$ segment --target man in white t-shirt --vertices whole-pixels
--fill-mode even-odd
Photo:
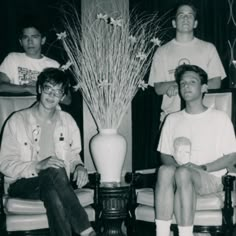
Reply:
[[[0,92],[7,92],[20,94],[26,92],[31,94],[36,95],[36,85],[37,77],[42,70],[48,67],[58,68],[60,64],[56,61],[47,57],[42,54],[42,46],[46,43],[46,38],[43,26],[39,20],[34,17],[26,17],[21,21],[19,40],[20,44],[25,52],[23,53],[19,53],[13,52],[7,55],[7,56],[3,61],[0,67]]]
[[[178,87],[175,81],[174,74],[175,70],[179,65],[186,64],[198,65],[207,72],[209,80],[208,85],[210,89],[220,88],[222,79],[226,77],[224,69],[216,49],[214,45],[199,39],[194,36],[194,30],[198,25],[196,8],[192,4],[186,3],[180,5],[176,8],[175,15],[175,19],[172,20],[172,24],[176,31],[176,38],[157,49],[153,59],[149,80],[149,85],[155,87],[155,92],[159,95],[163,95],[161,122],[163,121],[165,116],[170,113],[180,110],[180,100],[178,94]]]
[[[203,96],[207,89],[207,73],[199,67],[194,65],[182,65],[176,68],[175,74],[176,82],[179,87],[181,95],[186,104],[186,109],[168,115],[164,123],[158,146],[158,150],[161,154],[161,158],[163,165],[159,168],[155,192],[155,198],[156,236],[168,236],[170,232],[170,227],[174,213],[178,226],[179,236],[193,236],[193,225],[196,203],[196,196],[222,191],[221,177],[226,173],[226,169],[236,163],[236,142],[233,125],[227,114],[221,111],[211,108],[206,107],[203,103]]]

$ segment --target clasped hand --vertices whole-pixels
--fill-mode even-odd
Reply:
[[[173,85],[171,86],[170,86],[166,92],[167,96],[169,97],[176,96],[178,93],[178,86],[177,85]]]
[[[38,174],[41,170],[44,170],[50,168],[57,168],[55,169],[61,168],[65,168],[65,164],[63,160],[60,159],[55,156],[51,156],[39,162],[38,162],[36,166],[36,170]],[[84,167],[79,165],[79,166],[76,167],[74,172],[73,175],[73,181],[75,181],[79,189],[88,183],[88,175],[87,171]]]
[[[187,163],[182,165],[183,166],[197,169],[201,169],[202,170],[201,166],[195,164],[190,162]]]

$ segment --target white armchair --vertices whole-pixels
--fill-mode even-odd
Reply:
[[[20,233],[20,235],[25,235],[29,236],[34,235],[47,235],[48,231],[48,222],[46,214],[46,210],[42,201],[38,200],[28,200],[16,198],[10,198],[7,194],[6,190],[7,186],[4,183],[4,176],[0,171],[0,236],[11,235],[14,233]],[[93,223],[95,229],[97,229],[98,215],[99,206],[98,197],[98,193],[100,181],[100,175],[97,173],[89,174],[89,184],[84,188],[80,189],[76,189],[75,192],[81,203],[88,215],[89,220]],[[3,127],[5,122],[8,117],[15,111],[26,108],[32,105],[36,100],[36,96],[0,96],[0,131]],[[0,138],[1,141],[1,135]]]
[[[211,195],[207,195],[197,198],[197,204],[196,213],[194,221],[194,233],[207,233],[211,235],[218,235],[218,234],[230,236],[236,235],[232,232],[236,227],[236,191],[234,187],[234,183],[235,177],[229,174],[223,177],[224,191],[218,197]],[[128,227],[129,235],[142,235],[142,229],[149,230],[145,234],[155,236],[155,226],[154,221],[155,217],[154,208],[154,188],[156,180],[156,169],[147,169],[145,170],[137,170],[132,173],[127,173],[126,177],[127,181],[131,182],[132,192],[132,198],[130,208],[132,219]],[[217,109],[225,111],[234,122],[235,120],[235,110],[233,106],[233,99],[235,96],[232,91],[217,91],[215,90],[205,95],[204,102],[207,106],[213,106]],[[177,224],[173,216],[171,228],[175,236],[177,234]]]

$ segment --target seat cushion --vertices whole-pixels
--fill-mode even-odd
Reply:
[[[6,214],[31,214],[45,214],[46,210],[42,201],[38,200],[26,200],[18,198],[10,198],[6,195],[4,198],[4,203]],[[95,192],[91,189],[83,188],[85,189],[76,189],[75,192],[82,206],[85,207],[93,203],[94,193]]]
[[[6,223],[7,231],[21,231],[30,230],[43,229],[48,228],[48,222],[46,214],[46,210],[42,201],[38,200],[25,200],[17,198],[10,198],[6,195],[4,198],[4,203],[6,215]],[[95,221],[95,210],[90,206],[93,202],[94,196],[94,191],[91,189],[82,188],[84,189],[76,189],[75,192],[81,204],[85,209],[88,215],[89,221]]]
[[[44,229],[48,228],[48,222],[46,214],[23,214],[25,215],[20,214],[16,214],[8,213],[6,219],[6,223],[7,231],[22,231],[31,230]],[[88,206],[84,208],[86,212],[88,215],[89,221],[95,221],[95,210],[90,206]]]
[[[196,209],[199,210],[218,210],[222,208],[223,206],[224,196],[224,192],[222,192],[215,194],[211,194],[197,197],[197,205]],[[154,196],[153,189],[151,188],[143,188],[137,190],[137,203],[139,204],[153,207],[154,205]],[[235,190],[233,193],[232,191],[233,206],[236,206],[236,195]]]
[[[198,196],[197,200],[196,215],[195,213],[194,225],[222,225],[222,211],[224,196],[224,192],[216,194],[211,194],[203,196]],[[154,222],[155,217],[154,206],[154,193],[152,188],[143,188],[137,190],[137,203],[139,204],[135,210],[136,221],[138,220],[150,222]],[[234,190],[232,193],[232,204],[234,208],[233,222],[236,223],[236,193]],[[173,223],[176,223],[174,216],[173,218]]]
[[[222,225],[222,214],[221,210],[212,210],[208,211],[204,210],[206,211],[196,211],[195,217],[194,220],[194,225],[200,225],[205,226],[212,225]],[[155,216],[154,207],[143,205],[138,205],[135,211],[136,220],[139,220],[149,222],[153,222],[154,224]],[[173,216],[172,223],[174,224],[177,222]],[[235,219],[235,215],[234,218],[234,223],[236,222]]]

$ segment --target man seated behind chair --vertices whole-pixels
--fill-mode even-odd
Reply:
[[[22,20],[20,24],[19,31],[19,41],[24,51],[23,53],[17,52],[13,52],[8,54],[0,66],[0,92],[7,92],[19,95],[23,93],[28,93],[36,96],[36,84],[37,78],[40,72],[44,69],[48,67],[52,67],[57,68],[60,66],[58,62],[42,54],[42,48],[46,42],[46,31],[44,26],[42,22],[35,16],[25,16]],[[71,96],[70,91],[67,96],[60,102],[67,105],[71,104]]]
[[[87,171],[84,167],[80,157],[81,145],[80,132],[73,118],[67,113],[57,109],[58,103],[68,93],[69,81],[65,76],[64,72],[56,68],[47,68],[38,76],[37,87],[38,102],[34,106],[15,113],[7,122],[4,130],[0,152],[0,171],[6,176],[5,180],[10,184],[9,191],[9,196],[30,199],[39,199],[43,201],[46,209],[51,236],[72,236],[72,230],[81,235],[96,235],[89,222],[88,217],[85,211],[74,192],[68,178],[69,174],[73,172],[73,177],[79,188],[87,183],[88,179]]]
[[[19,53],[15,52],[9,53],[2,63],[0,67],[0,92],[20,93],[27,92],[34,95],[36,94],[36,84],[37,78],[40,72],[45,68],[49,67],[53,67],[58,68],[60,64],[56,61],[47,57],[42,54],[42,46],[46,43],[46,39],[45,30],[43,24],[35,17],[27,16],[22,19],[19,28],[19,42],[24,51],[23,53]]]
[[[227,114],[221,111],[211,108],[206,107],[203,103],[203,98],[204,94],[207,90],[207,75],[205,71],[199,67],[194,65],[181,65],[176,69],[175,76],[182,97],[186,104],[186,108],[184,110],[168,115],[163,127],[158,147],[158,151],[160,151],[163,164],[159,169],[155,191],[156,236],[168,236],[170,232],[170,227],[173,215],[174,214],[177,222],[180,236],[193,236],[193,224],[196,207],[196,196],[222,191],[221,176],[226,173],[226,169],[231,163],[235,163],[236,155],[236,141],[233,126]]]

